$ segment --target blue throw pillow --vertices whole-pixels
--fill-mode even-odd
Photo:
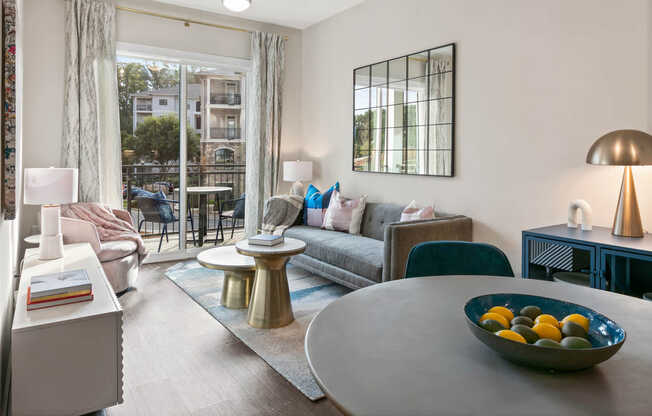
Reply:
[[[322,227],[323,222],[323,218],[330,202],[331,196],[333,191],[336,190],[339,192],[340,188],[339,182],[337,182],[322,194],[314,185],[309,185],[304,198],[304,224],[309,226]]]
[[[172,205],[166,200],[166,195],[161,191],[157,192],[151,197],[157,201],[157,206],[162,223],[170,223],[176,221],[173,211]]]

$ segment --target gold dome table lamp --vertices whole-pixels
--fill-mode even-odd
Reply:
[[[612,235],[627,237],[643,237],[644,235],[631,167],[641,165],[652,165],[652,136],[644,132],[636,130],[616,130],[601,137],[594,142],[587,155],[586,160],[587,164],[624,166],[623,177],[612,230]]]

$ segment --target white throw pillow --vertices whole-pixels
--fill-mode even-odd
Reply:
[[[332,194],[328,208],[324,217],[323,228],[330,230],[343,231],[352,234],[359,234],[367,197],[363,196],[358,199],[353,199],[343,198],[338,191],[334,190]]]
[[[404,209],[401,214],[400,222],[405,222],[419,220],[426,220],[435,218],[434,210],[434,206],[428,206],[421,208],[418,207],[416,201],[412,200]]]

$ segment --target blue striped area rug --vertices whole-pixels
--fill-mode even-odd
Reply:
[[[170,279],[232,333],[243,342],[280,374],[312,401],[320,399],[325,396],[310,372],[304,349],[304,340],[307,327],[314,316],[331,302],[350,292],[351,290],[288,264],[287,273],[295,321],[286,327],[274,329],[258,329],[250,327],[247,323],[247,309],[237,310],[224,308],[220,304],[223,276],[223,272],[202,267],[198,262],[192,260],[176,264],[168,269],[165,274]]]

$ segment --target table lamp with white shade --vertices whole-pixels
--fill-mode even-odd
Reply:
[[[283,180],[287,182],[294,182],[291,189],[291,194],[304,196],[304,191],[302,181],[308,181],[312,180],[313,165],[312,161],[283,161]]]
[[[29,205],[41,205],[41,223],[40,248],[39,259],[44,260],[56,259],[63,256],[63,239],[61,231],[60,212],[60,204],[75,203],[78,198],[78,170],[73,168],[27,168],[24,173],[24,204]]]

